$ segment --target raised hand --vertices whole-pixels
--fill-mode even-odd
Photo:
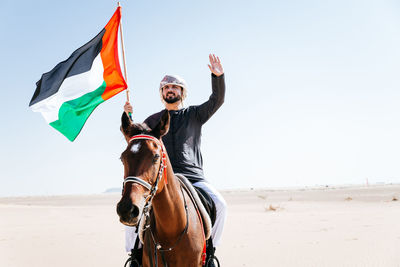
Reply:
[[[221,76],[224,73],[223,68],[220,61],[219,57],[217,57],[213,54],[209,54],[210,65],[209,63],[208,66],[211,72],[217,76]]]

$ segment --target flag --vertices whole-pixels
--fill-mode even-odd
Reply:
[[[121,16],[121,9],[119,6],[110,20],[101,32],[90,41],[72,53],[68,59],[58,64],[50,71],[43,74],[41,78],[36,84],[37,87],[29,105],[34,112],[40,112],[48,123],[71,141],[75,140],[90,115],[98,105],[112,97],[128,87],[121,72],[118,55],[118,32]]]

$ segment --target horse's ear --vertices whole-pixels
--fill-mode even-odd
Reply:
[[[129,131],[131,123],[130,119],[129,118],[125,112],[123,112],[123,114],[121,118],[121,125],[120,129],[123,134],[126,137],[124,138],[129,138]]]
[[[159,139],[160,138],[166,134],[168,133],[170,122],[170,116],[168,110],[164,110],[161,116],[160,120],[156,126],[152,129],[151,134],[157,138]]]

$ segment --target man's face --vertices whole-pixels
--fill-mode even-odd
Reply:
[[[163,99],[168,103],[171,104],[181,100],[182,96],[182,89],[181,87],[176,85],[172,85],[168,84],[169,85],[164,86],[162,90]]]

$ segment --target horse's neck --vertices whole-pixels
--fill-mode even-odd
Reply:
[[[163,177],[164,180],[166,178],[168,183],[164,185],[163,190],[154,197],[152,206],[156,222],[156,226],[157,234],[160,238],[176,237],[177,234],[181,233],[184,228],[186,224],[186,214],[184,206],[184,202],[179,180],[175,176],[171,165],[168,158],[167,160],[167,177]]]

